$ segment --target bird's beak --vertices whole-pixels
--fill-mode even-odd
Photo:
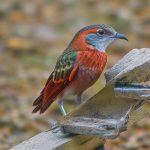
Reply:
[[[128,41],[128,38],[124,35],[120,33],[116,33],[113,37],[113,38],[118,39],[123,39],[127,41]]]

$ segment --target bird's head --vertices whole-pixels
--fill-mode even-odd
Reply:
[[[83,28],[78,32],[77,33],[73,39],[69,46],[73,47],[74,48],[79,50],[83,50],[87,48],[95,49],[101,51],[105,51],[109,44],[115,40],[118,39],[128,40],[126,36],[122,34],[117,32],[111,27],[106,25],[100,24],[96,25],[91,25]]]

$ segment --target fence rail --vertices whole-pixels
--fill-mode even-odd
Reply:
[[[115,138],[122,132],[126,130],[129,125],[149,115],[149,111],[146,109],[146,105],[150,102],[150,85],[146,83],[150,81],[150,49],[146,48],[141,49],[134,49],[126,55],[116,64],[112,68],[107,71],[105,75],[106,79],[106,86],[94,96],[82,104],[72,112],[65,117],[61,118],[55,126],[49,131],[43,132],[28,140],[12,148],[11,150],[48,150],[52,149],[59,150],[59,149],[64,150],[85,150],[83,149],[94,150],[99,149],[103,150],[104,148],[105,139],[111,138]]]

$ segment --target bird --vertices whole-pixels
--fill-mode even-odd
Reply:
[[[71,95],[75,95],[76,99],[75,101],[81,105],[83,92],[91,86],[97,81],[101,74],[104,69],[107,62],[107,57],[106,50],[109,45],[114,41],[118,39],[122,39],[128,41],[127,37],[125,35],[118,32],[112,27],[104,24],[93,24],[95,25],[90,25],[83,28],[77,32],[67,47],[60,56],[57,61],[54,69],[50,75],[44,87],[39,96],[33,103],[34,108],[32,112],[35,113],[39,111],[40,113],[44,113],[53,102],[56,101],[58,105],[63,116],[67,115],[64,106],[64,97]]]

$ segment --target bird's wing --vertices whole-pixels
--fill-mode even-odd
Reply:
[[[65,52],[61,55],[56,64],[56,66],[54,70],[50,76],[49,77],[44,88],[41,93],[39,97],[34,101],[33,105],[36,106],[32,113],[34,113],[40,110],[40,113],[43,113],[52,103],[57,96],[57,95],[61,93],[66,86],[72,81],[77,73],[78,69],[78,65],[76,64],[77,52],[78,51],[68,51],[70,52]]]

